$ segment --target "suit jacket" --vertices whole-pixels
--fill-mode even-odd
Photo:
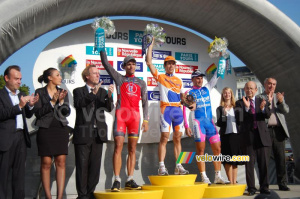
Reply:
[[[225,135],[227,124],[227,117],[228,116],[224,115],[224,111],[223,106],[219,106],[216,111],[217,111],[217,126],[221,127],[220,128],[219,133],[221,135]],[[240,125],[242,121],[243,123],[243,113],[241,113],[242,109],[238,107],[234,107],[234,112],[236,121],[237,133],[240,133]]]
[[[26,145],[29,149],[31,146],[31,142],[27,126],[26,119],[25,117],[29,118],[33,116],[33,111],[29,110],[29,108],[27,105],[21,110],[20,111],[19,105],[13,105],[8,92],[5,87],[4,88],[0,90],[0,151],[5,151],[9,150],[9,149],[12,144],[12,142],[11,135],[16,132],[16,117],[18,114],[22,114],[23,121],[24,127],[24,136],[26,144]],[[20,92],[18,95],[19,99],[20,99],[21,95],[26,96],[25,94]]]
[[[55,117],[60,120],[63,126],[67,126],[68,122],[66,118],[66,117],[70,115],[70,111],[68,95],[65,97],[63,105],[59,106],[58,101],[54,107],[50,104],[51,99],[47,90],[46,86],[36,90],[35,94],[39,94],[39,101],[35,104],[34,111],[36,117],[36,121],[35,125],[41,127],[45,128],[49,128],[49,127],[52,122],[54,117]],[[57,88],[58,90],[62,90],[61,88]]]
[[[106,90],[102,88],[99,89],[96,95],[89,93],[87,86],[77,88],[73,90],[74,104],[76,111],[76,118],[74,131],[73,144],[87,144],[93,137],[94,122],[95,118],[98,131],[98,136],[102,142],[107,142],[107,126],[105,120],[105,116],[104,111],[110,112],[114,108],[113,99],[108,97],[108,94]]]
[[[287,138],[289,138],[289,134],[286,121],[285,118],[285,114],[289,113],[289,107],[285,102],[285,100],[284,99],[282,103],[279,103],[276,96],[274,96],[273,99],[274,106],[276,115],[280,123],[284,130],[285,135],[283,135]],[[267,105],[271,105],[268,98],[267,94],[265,92],[261,94],[260,93],[260,97],[264,98],[269,104]],[[268,119],[266,119],[267,124],[268,123]]]
[[[260,105],[263,99],[257,96],[255,98],[255,112],[257,124],[260,139],[261,138],[262,146],[270,146],[272,145],[270,135],[268,131],[267,124],[266,125],[265,119],[269,118],[270,116],[270,111],[269,106],[266,105],[264,111],[260,110]],[[243,117],[243,121],[240,128],[241,132],[241,138],[242,144],[247,145],[251,145],[252,137],[251,133],[255,133],[253,131],[253,123],[254,125],[253,119],[253,115],[250,110],[246,112],[244,103],[242,99],[241,99],[236,102],[236,107],[238,107],[242,109]]]

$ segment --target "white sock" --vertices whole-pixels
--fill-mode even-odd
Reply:
[[[179,163],[175,165],[177,166],[175,167],[177,167],[182,164]]]
[[[127,181],[133,180],[133,176],[128,176]]]
[[[121,180],[120,176],[115,176],[115,181],[117,181],[121,182]]]
[[[221,174],[220,169],[219,171],[215,171],[215,177],[221,177]]]
[[[165,167],[165,165],[163,161],[161,162],[159,162],[159,167]]]
[[[200,172],[202,179],[207,178],[206,172],[204,171],[205,172]]]

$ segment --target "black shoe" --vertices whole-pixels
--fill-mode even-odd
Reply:
[[[120,182],[116,180],[115,180],[111,189],[111,192],[120,192]]]
[[[248,196],[253,196],[255,193],[255,191],[249,191],[248,194]]]
[[[141,190],[141,186],[137,185],[135,181],[133,180],[129,180],[131,181],[127,181],[125,184],[125,189],[134,190]]]
[[[263,194],[269,195],[271,193],[270,190],[266,189],[264,190],[260,190],[260,193]]]
[[[280,187],[279,185],[279,190],[284,191],[290,191],[290,188],[285,185],[283,186],[282,184]]]

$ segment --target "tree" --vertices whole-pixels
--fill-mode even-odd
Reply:
[[[21,93],[22,92],[25,93],[27,95],[29,95],[30,91],[30,89],[27,85],[23,84],[22,84],[19,89]],[[3,75],[0,75],[0,89],[4,88],[5,84],[4,77]]]

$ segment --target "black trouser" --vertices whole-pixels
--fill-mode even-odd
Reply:
[[[277,184],[280,186],[286,186],[287,184],[286,164],[285,155],[285,136],[284,129],[280,126],[276,127],[271,128],[273,127],[268,128],[272,141],[272,148],[274,156],[274,158],[276,166]]]
[[[255,170],[254,172],[255,161],[256,159],[257,163],[259,172],[259,178],[260,190],[268,190],[269,186],[268,169],[269,160],[270,154],[270,149],[271,147],[264,146],[262,145],[258,130],[251,130],[253,131],[248,132],[252,134],[250,137],[252,145],[244,146],[242,148],[243,152],[245,155],[249,155],[250,159],[250,161],[245,163],[246,169],[246,180],[248,188],[246,189],[250,192],[251,191],[256,191],[255,184]]]
[[[25,187],[24,189],[25,181],[25,172],[26,150],[26,146],[24,138],[24,134],[23,131],[17,131],[10,137],[13,141],[11,146],[8,151],[0,151],[0,198],[3,199],[9,198],[16,199],[25,199]],[[12,169],[12,196],[7,197],[8,184],[8,180],[10,172],[10,169]]]
[[[76,186],[78,195],[77,199],[93,199],[94,197],[93,193],[99,181],[102,152],[103,144],[97,136],[96,136],[87,144],[74,144],[75,152],[76,174]],[[97,135],[96,128],[94,135]]]

